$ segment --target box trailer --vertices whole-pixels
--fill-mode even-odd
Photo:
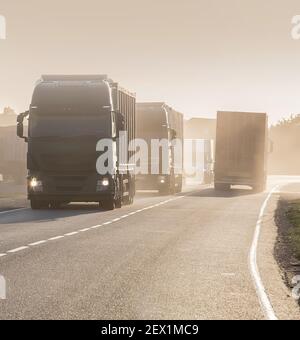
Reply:
[[[268,136],[268,118],[266,113],[224,112],[218,112],[217,123],[216,148],[215,171],[215,189],[226,190],[230,189],[231,185],[246,185],[251,187],[256,191],[262,191],[266,188],[267,170]]]

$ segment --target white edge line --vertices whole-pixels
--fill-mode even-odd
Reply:
[[[270,191],[261,208],[258,220],[256,226],[254,236],[249,255],[249,263],[250,267],[251,275],[253,279],[258,297],[263,310],[268,320],[278,320],[272,305],[270,301],[260,275],[257,262],[257,256],[258,244],[264,215],[269,201],[274,193],[281,187],[277,185]]]
[[[16,212],[24,210],[29,210],[29,208],[17,208],[19,209],[14,209],[3,211],[0,212],[0,215],[5,214],[13,213]]]
[[[17,248],[7,251],[7,253],[14,253],[30,248],[27,246],[23,246],[18,248]]]
[[[31,243],[28,245],[32,247],[33,246],[35,246],[46,243],[48,241],[44,240],[42,240],[37,242]]]
[[[58,240],[64,238],[64,236],[63,235],[54,237],[48,239],[48,241],[53,241]]]
[[[92,228],[86,228],[79,230],[79,232],[86,232],[90,230]],[[95,227],[96,227],[96,226],[95,225]]]
[[[78,231],[73,231],[75,232],[72,232],[64,234],[64,236],[73,236],[78,234]]]

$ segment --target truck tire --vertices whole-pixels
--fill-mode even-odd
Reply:
[[[53,209],[60,209],[62,204],[62,202],[58,201],[54,201],[50,202],[50,208]]]
[[[43,201],[40,201],[35,199],[31,199],[30,201],[30,205],[32,210],[39,210],[48,208],[48,203]]]
[[[229,191],[231,187],[231,185],[230,184],[222,183],[215,183],[214,186],[216,191]]]
[[[107,211],[111,211],[115,209],[115,200],[113,198],[109,198],[104,200],[100,203],[100,204],[103,209]]]
[[[182,191],[183,186],[182,181],[180,184],[179,182],[176,188],[176,192],[175,190],[176,193],[181,193]]]
[[[134,198],[132,193],[131,193],[127,196],[125,196],[123,201],[124,205],[132,205],[134,201]]]
[[[266,189],[266,185],[263,183],[258,183],[260,184],[255,184],[257,185],[253,186],[253,189],[254,193],[260,193],[265,191]]]
[[[123,204],[122,199],[120,196],[119,198],[115,200],[115,208],[119,209],[122,208],[122,202]]]

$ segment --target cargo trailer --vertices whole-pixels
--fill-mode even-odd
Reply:
[[[254,190],[259,192],[264,190],[266,186],[267,174],[268,134],[268,118],[266,113],[224,112],[218,112],[217,123],[216,146],[215,173],[215,188],[218,190],[229,190],[232,185],[244,185],[252,187]]]

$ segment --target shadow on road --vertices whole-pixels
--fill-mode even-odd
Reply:
[[[78,216],[83,215],[89,215],[94,214],[105,213],[105,210],[100,209],[98,205],[89,204],[69,204],[71,205],[64,206],[60,209],[56,209],[34,210],[28,209],[9,213],[5,214],[0,217],[0,224],[13,224],[33,222],[35,223],[61,220],[65,218]]]
[[[141,198],[158,197],[165,197],[163,196],[157,191],[137,191],[136,198]]]
[[[187,196],[194,197],[202,197],[221,198],[232,198],[237,197],[250,195],[254,195],[255,193],[253,190],[249,189],[241,189],[239,188],[235,189],[235,188],[228,191],[218,191],[213,188],[210,188],[191,194]]]

